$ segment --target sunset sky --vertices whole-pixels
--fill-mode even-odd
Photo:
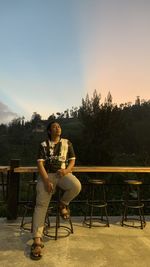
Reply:
[[[91,96],[95,88],[101,95],[101,102],[103,102],[109,91],[112,94],[113,102],[118,104],[123,103],[130,102],[134,103],[137,96],[146,100],[150,99],[150,0],[0,0],[0,123],[5,123],[16,117],[24,116],[26,120],[30,120],[33,112],[39,113],[43,119],[47,119],[52,113],[61,112],[72,107],[79,107],[83,97],[84,99],[87,93]]]

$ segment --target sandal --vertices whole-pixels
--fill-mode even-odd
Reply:
[[[42,256],[42,250],[41,249],[45,246],[43,244],[39,244],[33,243],[31,247],[30,258],[33,260],[40,260]]]
[[[69,219],[70,215],[70,211],[69,207],[62,203],[60,203],[59,208],[60,216],[64,219]]]

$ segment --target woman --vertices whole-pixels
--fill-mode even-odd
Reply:
[[[75,164],[75,155],[73,147],[70,141],[66,139],[61,138],[61,132],[62,132],[60,124],[56,121],[52,121],[52,122],[48,124],[47,129],[48,139],[40,144],[39,152],[37,161],[38,163],[38,168],[40,176],[37,185],[37,191],[36,204],[33,216],[33,237],[34,241],[31,247],[31,259],[38,260],[42,257],[42,253],[41,255],[43,245],[42,242],[43,231],[46,213],[51,199],[52,195],[55,191],[56,185],[63,189],[64,193],[60,201],[59,205],[60,213],[63,219],[69,218],[70,214],[69,205],[70,201],[76,197],[79,193],[81,189],[81,185],[78,179],[72,174],[72,170]]]

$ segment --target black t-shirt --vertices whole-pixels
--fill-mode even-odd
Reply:
[[[62,168],[64,169],[67,167],[68,163],[69,160],[74,159],[75,159],[75,155],[74,150],[72,144],[69,140],[65,139],[60,139],[60,141],[56,144],[55,144],[51,141],[48,138],[47,140],[41,143],[39,148],[38,155],[38,161],[44,161],[45,165],[45,170],[46,168],[47,172],[52,173],[57,172],[57,170]]]

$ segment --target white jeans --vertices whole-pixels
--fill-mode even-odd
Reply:
[[[61,202],[67,205],[78,195],[81,190],[81,184],[79,180],[71,173],[69,173],[66,175],[62,177],[58,176],[58,174],[54,173],[49,173],[48,176],[49,176],[49,180],[53,183],[54,188],[53,193],[48,193],[45,189],[44,184],[41,178],[39,178],[36,189],[37,191],[36,204],[33,216],[33,238],[38,237],[42,237],[46,213],[51,199],[53,194],[54,194],[56,186],[58,186],[65,191],[62,197],[61,198]]]

